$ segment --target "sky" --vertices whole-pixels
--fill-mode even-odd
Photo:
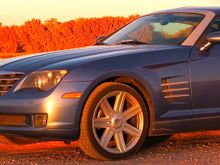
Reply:
[[[84,17],[85,18],[95,17],[110,16],[126,16],[138,14],[141,15],[149,13],[153,11],[172,8],[188,6],[220,6],[220,0],[0,0],[0,22],[4,25],[20,25],[24,23],[24,22],[33,18],[40,19],[43,21],[47,20],[51,18],[56,18],[62,22]]]

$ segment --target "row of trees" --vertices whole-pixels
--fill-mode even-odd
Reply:
[[[114,17],[92,18],[82,18],[62,23],[55,19],[51,19],[43,23],[37,19],[33,19],[24,23],[24,25],[18,26],[4,26],[0,23],[0,52],[9,53],[28,53],[49,51],[56,50],[79,47],[85,46],[93,44],[98,36],[103,35],[107,35],[111,33],[122,26],[134,20],[138,16],[131,16],[126,18],[124,17]]]

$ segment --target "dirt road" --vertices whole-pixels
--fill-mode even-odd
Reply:
[[[146,141],[146,144],[142,147],[141,151],[137,154],[124,160],[114,161],[100,161],[94,160],[85,155],[79,148],[76,142],[71,143],[71,145],[67,145],[62,142],[48,142],[26,145],[12,145],[4,144],[0,143],[0,164],[65,164],[110,164],[108,165],[117,164],[133,164],[137,165],[144,164],[220,164],[220,131],[213,131],[209,132],[202,132],[183,134],[176,134],[169,138],[165,137],[161,138],[161,137],[152,138]]]

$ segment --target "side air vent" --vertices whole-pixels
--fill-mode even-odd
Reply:
[[[175,99],[186,97],[190,97],[190,94],[189,81],[170,82],[166,79],[167,80],[162,80],[161,84],[163,95],[164,93],[164,98],[169,101],[173,101]]]

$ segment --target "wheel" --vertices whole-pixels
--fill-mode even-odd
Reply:
[[[103,160],[117,159],[121,158],[126,157],[138,151],[144,142],[148,132],[149,123],[148,116],[148,110],[142,98],[137,91],[127,85],[119,83],[111,82],[109,83],[104,83],[99,86],[92,92],[87,101],[84,107],[81,120],[80,131],[80,137],[78,141],[80,148],[88,155],[93,158]]]

